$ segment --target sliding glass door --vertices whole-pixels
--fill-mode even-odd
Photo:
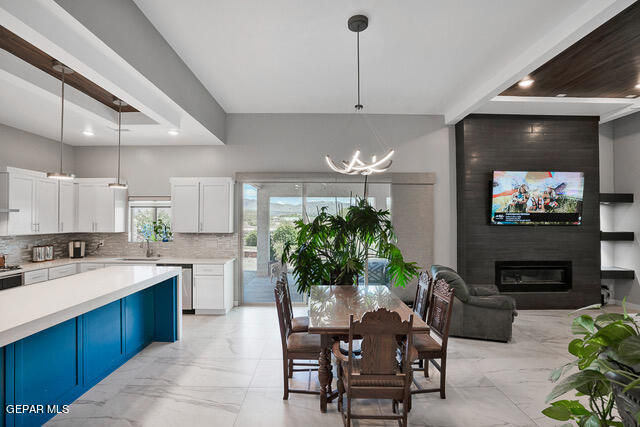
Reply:
[[[295,239],[295,222],[301,220],[305,222],[312,221],[323,207],[333,214],[338,213],[343,214],[351,204],[364,195],[364,186],[360,183],[304,183],[255,182],[242,184],[243,201],[242,206],[242,277],[243,303],[273,303],[273,284],[270,275],[271,265],[280,260],[285,243]],[[378,209],[390,209],[390,184],[369,184],[367,194],[367,198],[370,204]],[[386,275],[386,263],[376,259],[372,252],[369,264],[369,284],[387,284]],[[294,275],[288,274],[293,302],[304,303],[306,296],[298,293]],[[364,276],[359,281],[364,282]]]

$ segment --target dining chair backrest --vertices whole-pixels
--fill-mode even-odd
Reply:
[[[431,297],[432,286],[432,279],[427,272],[421,272],[419,278],[418,283],[416,289],[416,294],[413,306],[413,310],[422,320],[426,320],[429,305]]]
[[[293,310],[291,297],[289,284],[288,281],[288,276],[286,268],[286,264],[284,264],[283,267],[283,271],[282,271],[280,276],[280,280],[282,283],[282,285],[286,294],[286,298],[288,306],[288,308],[291,319],[293,319]]]
[[[348,371],[353,372],[353,362],[354,358],[353,349],[354,337],[362,337],[360,348],[361,355],[360,366],[360,378],[365,380],[367,376],[376,376],[378,381],[382,375],[397,380],[399,375],[406,375],[399,372],[396,357],[400,345],[403,357],[403,366],[408,366],[409,350],[412,345],[412,338],[413,314],[408,321],[403,321],[398,313],[384,308],[380,308],[375,311],[365,313],[360,321],[354,320],[354,316],[350,315]]]
[[[441,279],[435,281],[432,286],[431,298],[427,321],[431,331],[442,339],[442,347],[445,348],[448,337],[452,310],[454,299],[454,289],[448,285],[445,280]]]
[[[283,352],[287,345],[287,339],[291,333],[292,328],[290,315],[288,313],[288,305],[287,307],[285,292],[281,282],[278,281],[274,289],[274,293],[278,317],[281,338],[283,347]]]

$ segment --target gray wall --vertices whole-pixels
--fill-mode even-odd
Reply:
[[[136,196],[157,196],[169,194],[169,176],[232,176],[237,172],[328,172],[323,155],[330,154],[337,160],[349,158],[356,146],[364,153],[380,153],[392,147],[396,149],[392,172],[435,172],[437,182],[434,188],[434,262],[455,266],[455,218],[454,177],[454,142],[452,128],[445,126],[442,116],[398,115],[375,115],[369,117],[374,130],[381,135],[384,145],[378,143],[361,116],[355,115],[253,114],[229,114],[227,122],[227,146],[188,146],[188,141],[184,141],[185,146],[122,147],[122,173],[130,185],[130,194]],[[115,147],[75,147],[75,165],[78,175],[84,177],[100,177],[114,174],[116,161]]]
[[[59,168],[59,142],[11,127],[0,124],[0,169],[8,166],[41,171],[57,171]],[[73,167],[75,162],[73,148],[65,144],[64,148],[63,163],[65,170],[74,172]]]
[[[616,266],[635,270],[635,279],[631,281],[615,281],[615,299],[620,302],[626,296],[628,302],[638,305],[640,304],[640,285],[638,279],[640,272],[640,134],[640,112],[614,121],[613,133],[614,141],[613,145],[614,163],[614,182],[615,192],[624,193],[635,193],[635,203],[628,205],[620,205],[612,206],[613,213],[613,225],[616,231],[635,231],[635,238],[634,242],[614,242],[614,257]]]

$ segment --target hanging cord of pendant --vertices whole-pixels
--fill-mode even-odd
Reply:
[[[360,65],[360,43],[359,36],[360,32],[356,32],[357,38],[357,103],[355,107],[357,113],[363,111],[363,106],[361,103],[361,88]],[[385,149],[382,138],[373,126],[370,120],[366,114],[362,113],[362,116],[365,122],[365,124],[373,134],[377,142],[381,149]]]
[[[359,111],[363,109],[363,105],[361,103],[361,90],[360,85],[361,87],[360,78],[360,43],[359,36],[360,32],[357,32],[357,88],[357,103],[355,107],[356,110]]]
[[[65,79],[65,72],[63,67],[61,74],[62,74],[61,79],[62,84],[61,93],[61,125],[60,130],[61,128],[60,135],[60,172],[62,175],[63,167],[63,146],[64,124],[64,101]]]
[[[122,102],[119,102],[118,119],[118,159],[117,180],[117,184],[120,184],[120,172],[121,164],[120,166],[121,160],[121,114]]]

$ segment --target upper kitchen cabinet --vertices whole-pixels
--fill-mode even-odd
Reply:
[[[191,233],[195,233],[200,231],[199,222],[199,183],[198,178],[171,178],[171,201],[172,217],[171,215],[172,230],[176,232]]]
[[[176,232],[191,233],[232,233],[234,226],[234,183],[231,178],[223,177],[204,177],[200,178],[171,178],[172,229]]]
[[[120,189],[112,189],[107,185],[115,180],[111,178],[82,178],[76,180],[78,186],[77,193],[78,206],[77,213],[77,232],[122,232],[126,231],[126,209],[127,191]]]
[[[77,228],[77,198],[78,184],[73,182],[61,181],[59,183],[59,202],[58,231],[62,233],[65,232],[75,232]]]
[[[0,235],[14,235],[45,234],[58,232],[58,182],[47,178],[46,173],[15,168],[7,167],[5,171],[0,173]]]

